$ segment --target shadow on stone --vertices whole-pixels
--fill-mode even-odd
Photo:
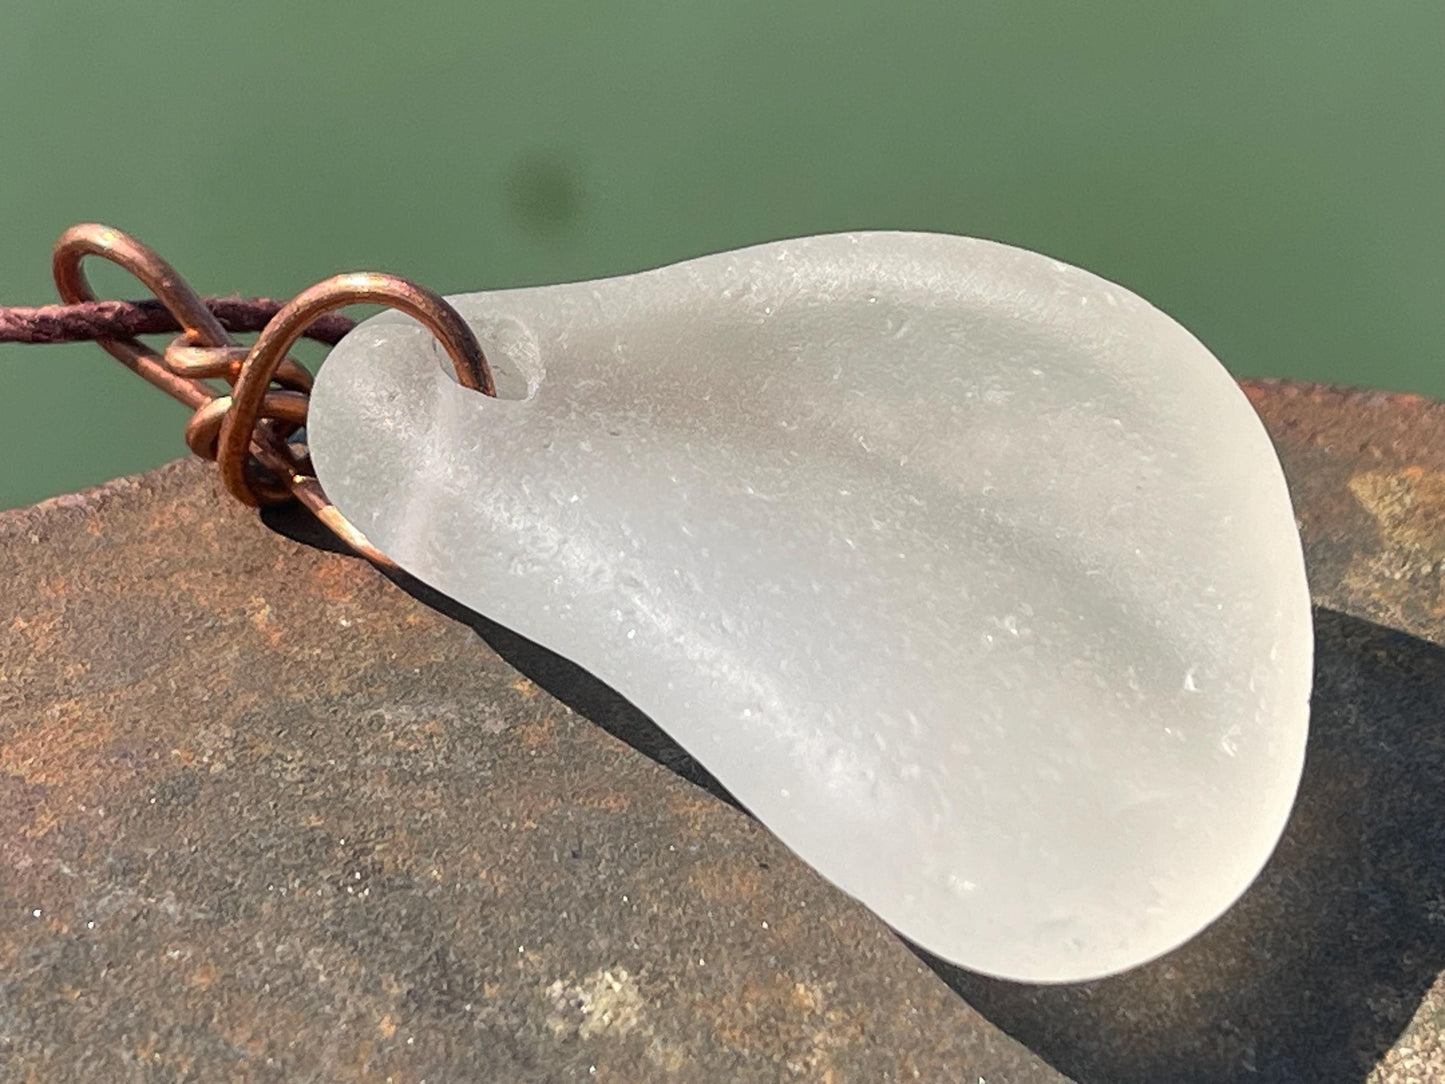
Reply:
[[[355,553],[298,502],[289,501],[283,504],[266,506],[260,510],[260,519],[267,528],[283,536],[318,550],[349,555]]]
[[[741,805],[709,772],[629,700],[579,666],[453,600],[406,573],[386,574],[399,588],[428,607],[470,627],[511,666],[567,706],[674,773],[741,810]],[[332,552],[351,553],[336,537],[309,514],[294,503],[263,510],[262,519],[269,528],[296,541]]]
[[[1237,905],[1204,933],[1172,954],[1121,976],[1086,984],[1049,987],[1029,986],[980,976],[913,949],[948,985],[1004,1030],[1081,1084],[1221,1084],[1245,1079],[1265,1084],[1363,1080],[1408,1023],[1445,962],[1445,649],[1397,631],[1329,610],[1317,610],[1315,682],[1310,740],[1300,795],[1283,840],[1261,876]],[[465,608],[406,575],[394,581],[419,601],[469,626],[514,667],[564,703],[650,758],[736,807],[738,803],[706,770],[623,696],[569,661]],[[271,514],[272,528],[308,544],[338,548],[308,517]]]
[[[1307,762],[1298,802],[1284,838],[1259,880],[1223,918],[1180,950],[1133,972],[1089,984],[1037,988],[981,977],[921,954],[939,975],[985,1015],[1081,1084],[1166,1081],[1193,1084],[1240,1081],[1301,1082],[1362,1080],[1411,1019],[1445,959],[1445,648],[1333,611],[1317,610],[1315,688]]]

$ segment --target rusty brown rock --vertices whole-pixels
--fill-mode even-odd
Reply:
[[[357,560],[280,535],[225,499],[207,467],[187,462],[0,517],[6,602],[0,604],[0,1079],[782,1080],[1083,1081],[1445,1080],[1445,535],[1445,406],[1413,398],[1258,382],[1246,387],[1279,446],[1296,499],[1317,606],[1317,686],[1309,760],[1298,809],[1275,859],[1241,904],[1189,946],[1129,975],[1077,987],[1037,988],[995,982],[922,960],[866,911],[824,883],[715,789],[704,773],[624,701],[564,662],[413,586],[403,591]]]
[[[0,1078],[68,1080],[186,1079],[615,1080],[939,1079],[964,1070],[986,1078],[1052,1082],[1059,1074],[981,1018],[868,912],[821,881],[750,818],[582,717],[502,659],[471,627],[411,598],[360,561],[283,538],[220,493],[214,471],[191,461],[0,517],[0,549],[8,581],[0,634]],[[522,642],[475,621],[503,650],[613,730],[702,778],[622,700]]]

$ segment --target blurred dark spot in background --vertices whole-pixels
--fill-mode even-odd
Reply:
[[[509,173],[506,184],[508,212],[528,233],[544,236],[558,236],[571,231],[581,217],[583,198],[582,184],[578,169],[566,156],[554,151],[534,151],[519,159]]]

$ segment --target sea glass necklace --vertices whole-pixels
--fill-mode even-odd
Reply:
[[[1281,468],[1260,421],[1221,364],[1178,323],[1122,287],[1038,254],[992,242],[926,233],[852,233],[778,242],[606,280],[447,298],[387,275],[339,276],[297,295],[248,348],[236,345],[202,302],[155,253],[117,231],[86,225],[61,237],[55,277],[67,302],[89,299],[80,260],[98,254],[132,269],[170,309],[184,332],[160,355],[135,340],[105,340],[108,351],[196,410],[186,436],[193,450],[218,459],[229,490],[253,504],[296,495],[347,542],[586,668],[645,711],[803,859],[926,951],[1005,979],[1049,982],[1091,979],[1140,964],[1178,946],[1228,908],[1257,874],[1283,830],[1303,768],[1313,636],[1302,552]],[[355,300],[396,306],[346,335],[312,381],[285,353],[318,315]]]

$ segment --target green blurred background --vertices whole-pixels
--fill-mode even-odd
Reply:
[[[1020,3],[701,2],[352,3],[0,1],[0,304],[51,301],[47,250],[71,222],[97,219],[129,230],[164,253],[202,292],[285,295],[339,269],[395,270],[446,292],[611,275],[778,237],[855,228],[914,228],[985,236],[1043,251],[1128,285],[1193,329],[1235,373],[1279,375],[1445,395],[1445,39],[1440,2]],[[182,455],[183,411],[89,346],[0,348],[0,507],[29,502]],[[137,296],[136,284],[90,263],[101,296]]]

